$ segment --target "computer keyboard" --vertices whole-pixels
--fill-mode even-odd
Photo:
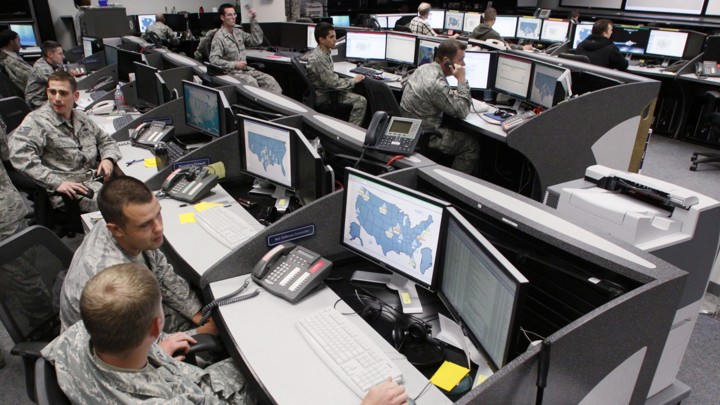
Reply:
[[[528,110],[510,117],[503,120],[501,124],[502,129],[506,132],[518,126],[536,115],[532,110]]]
[[[350,70],[351,73],[361,74],[367,76],[381,75],[383,72],[379,70],[371,68],[360,66],[361,67],[357,67]]]
[[[374,342],[341,314],[331,307],[326,307],[299,320],[296,325],[304,338],[317,354],[326,364],[358,397],[363,398],[370,388],[385,381],[389,377],[399,384],[402,380],[402,372]]]
[[[116,131],[117,131],[129,124],[133,121],[135,120],[136,116],[130,114],[127,114],[119,116],[113,120],[113,125]]]
[[[173,142],[166,142],[166,148],[168,153],[169,163],[173,163],[185,155],[187,151],[175,143]]]
[[[210,208],[195,214],[198,223],[203,227],[205,231],[227,247],[232,249],[238,246],[244,241],[256,233],[252,227],[247,222],[227,208],[222,206]]]

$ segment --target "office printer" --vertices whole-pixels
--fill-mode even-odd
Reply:
[[[323,13],[323,8],[322,3],[318,2],[312,2],[308,1],[302,4],[302,15],[308,17],[322,17]]]
[[[668,338],[649,393],[652,396],[673,384],[690,338],[717,254],[720,237],[720,202],[694,191],[642,175],[596,165],[587,168],[584,178],[548,187],[544,197],[544,204],[556,209],[559,216],[601,235],[609,234],[643,249],[689,273]]]

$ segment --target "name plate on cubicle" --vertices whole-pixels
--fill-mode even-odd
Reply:
[[[295,240],[306,237],[311,236],[315,234],[315,226],[312,224],[303,226],[285,231],[277,234],[267,236],[267,241],[268,247],[270,247],[289,241]]]
[[[202,159],[197,159],[179,162],[174,162],[172,165],[173,170],[176,170],[180,168],[202,167],[210,165],[210,158],[200,158]]]

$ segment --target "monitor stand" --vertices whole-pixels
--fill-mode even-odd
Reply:
[[[272,184],[272,183],[259,179],[255,179],[252,189],[249,192],[249,194],[262,195],[267,195],[275,198],[276,200],[275,207],[279,213],[284,213],[288,208],[292,194],[289,190],[281,186]]]
[[[400,275],[395,273],[389,274],[385,274],[363,271],[355,271],[351,277],[351,281],[358,281],[384,284],[389,288],[398,292],[403,312],[407,314],[415,314],[422,313],[423,309],[417,292],[417,288],[415,283]]]
[[[512,108],[514,111],[518,112],[522,111],[520,109],[522,104],[522,100],[516,98]]]

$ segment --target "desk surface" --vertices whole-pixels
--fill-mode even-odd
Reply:
[[[254,59],[262,61],[271,61],[275,63],[290,64],[291,62],[291,58],[283,56],[279,56],[275,54],[275,52],[253,49],[246,49],[246,57],[249,59]]]
[[[344,76],[351,77],[355,76],[356,74],[349,71],[357,67],[358,66],[354,63],[344,61],[342,62],[334,62],[334,71],[339,74]],[[392,89],[399,90],[402,86],[400,82],[401,76],[386,72],[381,75],[383,75],[383,81],[389,85]]]
[[[270,397],[278,404],[358,404],[362,401],[326,366],[300,334],[295,325],[297,320],[310,313],[335,304],[339,298],[331,289],[326,287],[308,296],[298,303],[293,304],[265,292],[252,299],[220,307],[219,312],[223,322],[242,359],[257,378]],[[429,381],[358,315],[348,315],[348,319],[365,333],[396,363],[403,373],[403,382],[410,397],[417,397]],[[209,284],[212,293],[216,298],[236,290],[249,275],[244,275]],[[417,400],[417,404],[444,404],[452,402],[431,384],[424,394]],[[353,313],[352,309],[343,303],[339,303],[337,307],[342,313]],[[258,286],[251,282],[248,291],[253,291]]]
[[[157,168],[153,166],[148,167],[145,163],[145,159],[152,158],[154,159],[154,155],[151,151],[141,148],[133,147],[129,141],[122,141],[118,143],[122,157],[117,163],[118,167],[122,170],[125,175],[133,177],[145,182],[157,173]],[[132,163],[128,166],[131,161]]]

